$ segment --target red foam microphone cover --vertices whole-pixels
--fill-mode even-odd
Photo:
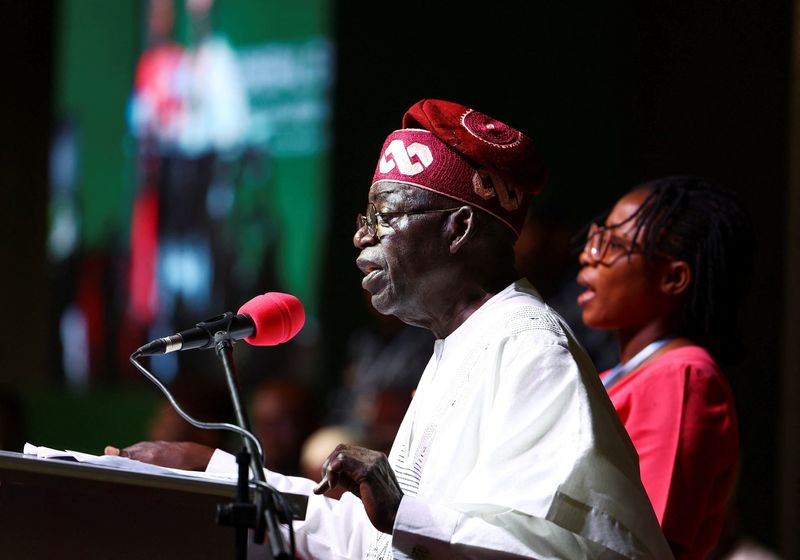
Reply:
[[[255,326],[255,333],[251,336],[244,339],[248,344],[259,346],[271,346],[283,343],[294,337],[304,325],[305,319],[304,309],[299,299],[292,295],[278,292],[268,292],[254,298],[242,305],[238,312],[240,314],[248,314],[252,319]]]

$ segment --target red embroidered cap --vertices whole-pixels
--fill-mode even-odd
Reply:
[[[504,222],[518,235],[524,223],[531,198],[540,192],[547,178],[547,169],[531,139],[516,129],[485,114],[459,104],[442,100],[424,99],[413,105],[403,116],[402,129],[392,132],[385,141],[372,184],[382,181],[399,181],[437,192],[460,201],[480,208]]]

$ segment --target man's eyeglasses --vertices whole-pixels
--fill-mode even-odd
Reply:
[[[583,251],[594,264],[602,264],[609,266],[618,260],[621,256],[628,255],[637,252],[641,252],[640,246],[636,243],[624,238],[614,235],[613,232],[616,226],[607,227],[592,223],[588,231],[587,236]]]
[[[358,213],[356,220],[357,231],[366,226],[367,232],[371,236],[377,236],[377,227],[379,224],[384,226],[388,225],[384,219],[396,216],[426,214],[454,211],[461,207],[455,207],[443,209],[419,210],[400,211],[388,212],[378,212],[374,204],[371,203],[367,206],[365,214]]]

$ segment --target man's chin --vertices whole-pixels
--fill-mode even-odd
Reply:
[[[381,289],[381,290],[371,295],[371,304],[377,313],[384,315],[395,315],[395,308],[394,303],[386,293],[386,289]]]

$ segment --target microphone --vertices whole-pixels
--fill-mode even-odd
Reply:
[[[199,323],[194,327],[170,336],[156,339],[139,348],[136,352],[139,356],[150,356],[185,350],[213,348],[215,343],[214,335],[220,331],[226,332],[233,341],[243,339],[251,345],[260,346],[272,346],[286,342],[295,336],[304,325],[305,313],[302,304],[294,295],[276,292],[268,292],[254,298],[242,305],[237,314],[228,312]]]

